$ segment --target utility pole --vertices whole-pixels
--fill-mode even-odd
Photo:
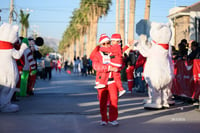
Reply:
[[[11,0],[10,3],[10,7],[9,18],[9,22],[11,25],[13,21],[13,17],[14,7],[14,0]]]
[[[0,14],[2,10],[0,8]],[[1,15],[0,17],[0,23],[1,21]]]

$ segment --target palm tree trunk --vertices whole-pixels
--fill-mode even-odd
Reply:
[[[75,43],[76,41],[76,57],[80,57],[80,43],[79,39],[76,39]]]
[[[116,33],[119,33],[119,0],[116,0]]]
[[[81,47],[80,52],[81,50],[80,54],[81,52],[80,56],[83,57],[84,55],[84,35],[81,35],[80,38],[80,49]]]
[[[129,29],[128,34],[129,32],[128,36],[128,40],[134,40],[134,31],[135,17],[135,3],[136,5],[135,1],[137,0],[130,0],[130,6],[129,21]]]
[[[24,28],[24,37],[27,38],[27,28]]]
[[[91,37],[92,44],[92,48],[90,52],[91,55],[92,50],[96,47],[97,43],[97,37],[98,23],[98,16],[94,16],[93,24],[92,29],[93,27],[92,34],[92,39]]]
[[[74,43],[73,40],[70,46],[70,59],[74,64]]]
[[[92,32],[92,28],[91,23],[90,25],[87,32],[87,37],[86,50],[87,57],[91,56],[90,55],[91,49],[91,42]]]
[[[21,26],[20,36],[23,37],[24,29],[24,27],[22,23]]]
[[[120,31],[118,32],[120,32],[123,44],[124,44],[125,38],[125,9],[124,11],[125,7],[125,0],[120,0]]]
[[[145,12],[144,19],[149,20],[150,14],[150,6],[151,0],[146,0],[145,7]]]

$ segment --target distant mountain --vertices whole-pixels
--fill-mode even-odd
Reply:
[[[52,48],[56,51],[58,50],[59,42],[59,40],[55,38],[47,37],[43,37],[44,41],[44,44]]]

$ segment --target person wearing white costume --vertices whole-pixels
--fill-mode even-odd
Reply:
[[[168,99],[173,76],[173,67],[169,50],[170,48],[169,42],[171,38],[171,31],[169,25],[165,24],[158,23],[152,22],[148,22],[148,24],[144,25],[144,23],[138,23],[136,27],[136,32],[138,28],[139,29],[145,29],[145,25],[146,27],[146,35],[142,34],[139,34],[140,38],[139,42],[135,45],[136,47],[143,56],[147,58],[144,70],[144,76],[145,80],[148,84],[149,98],[144,106],[144,108],[152,108],[154,109],[169,108]],[[150,46],[146,45],[148,44],[147,39],[148,34],[149,34],[152,41],[150,42]],[[148,31],[150,28],[150,32]]]
[[[15,112],[19,110],[19,106],[14,104],[11,104],[11,99],[14,93],[17,89],[16,90],[16,85],[19,77],[18,76],[18,71],[15,59],[20,59],[24,51],[27,47],[26,44],[22,44],[21,47],[19,51],[14,49],[12,44],[16,42],[18,38],[18,27],[17,25],[13,25],[6,23],[5,23],[0,26],[0,71],[0,112]]]

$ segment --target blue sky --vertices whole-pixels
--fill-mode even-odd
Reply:
[[[37,32],[42,36],[50,37],[54,38],[61,39],[64,32],[68,25],[74,9],[79,7],[80,0],[14,0],[15,11],[16,10],[18,14],[20,9],[25,9],[23,10],[29,9],[30,13],[30,17],[29,19],[30,23],[30,27],[29,32],[35,31]],[[168,22],[167,16],[169,15],[169,9],[170,9],[176,6],[188,6],[193,4],[199,1],[200,0],[151,0],[151,4],[150,19],[152,21],[162,22],[164,23]],[[112,5],[109,11],[107,16],[103,17],[99,20],[98,31],[98,38],[101,33],[106,33],[110,35],[115,32],[115,0],[112,0]],[[10,0],[0,0],[0,9],[2,9],[2,12],[0,12],[1,20],[0,25],[4,22],[8,22],[8,20]],[[135,23],[136,23],[141,19],[144,17],[145,0],[136,0],[136,10]],[[17,20],[19,21],[19,17]],[[20,22],[15,22],[18,23]]]

